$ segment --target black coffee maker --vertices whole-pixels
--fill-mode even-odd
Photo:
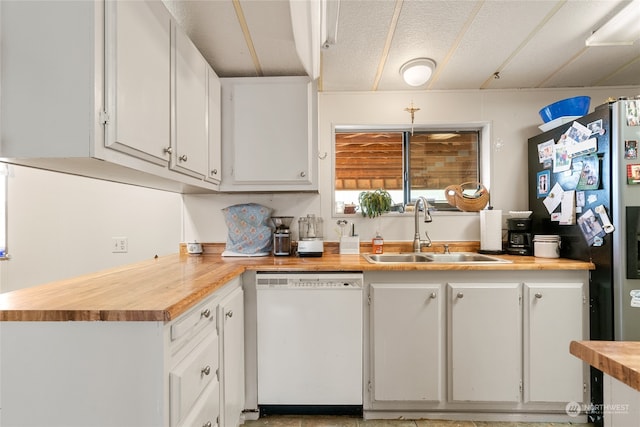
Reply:
[[[508,238],[506,253],[513,255],[533,255],[533,236],[531,232],[532,222],[531,218],[507,218]]]

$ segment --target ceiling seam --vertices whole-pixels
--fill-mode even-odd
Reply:
[[[538,24],[511,54],[494,72],[491,76],[489,76],[481,86],[480,89],[486,89],[491,82],[495,80],[495,73],[501,73],[507,66],[534,37],[562,7],[563,7],[567,0],[561,0],[554,7]]]
[[[559,73],[568,66],[580,57],[583,53],[587,51],[588,47],[585,46],[581,49],[575,54],[561,65],[537,85],[536,84],[536,88],[543,88],[545,84]]]
[[[251,57],[256,71],[257,76],[262,77],[263,73],[252,39],[241,5],[239,0],[233,0],[232,2],[239,23],[243,33],[246,44],[250,52]]]
[[[640,60],[640,56],[637,56],[621,66],[608,75],[604,77],[591,85],[594,86],[598,86],[605,83],[608,80],[617,74],[623,71],[627,68],[629,67]]]
[[[475,19],[476,16],[484,4],[484,0],[483,0],[476,3],[476,5],[465,22],[458,34],[451,47],[443,59],[437,66],[434,74],[429,82],[427,89],[431,89],[436,81],[437,81],[442,71],[450,61],[453,55],[456,51],[469,28]]]
[[[390,48],[395,32],[404,0],[396,0],[394,9],[394,13],[391,20],[385,43],[383,50],[377,69],[372,89],[373,91],[377,91],[378,87],[386,62],[388,58]]]

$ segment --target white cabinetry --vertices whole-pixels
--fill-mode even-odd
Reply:
[[[208,173],[208,159],[206,64],[181,31],[172,31],[173,19],[160,0],[143,1],[15,2],[0,2],[0,37],[3,42],[0,60],[2,64],[0,110],[2,125],[1,159],[12,163],[177,192],[199,192],[218,189],[217,184],[203,179]],[[172,43],[178,55],[171,56]]]
[[[588,271],[457,271],[366,271],[365,276],[370,308],[365,314],[365,361],[364,413],[366,418],[429,417],[464,419],[470,413],[481,414],[482,420],[493,421],[522,420],[586,422],[585,413],[574,419],[564,411],[568,402],[589,402],[588,369],[569,353],[570,341],[588,339]]]
[[[454,368],[449,370],[449,398],[453,401],[479,401],[516,402],[520,400],[520,392],[522,373],[522,356],[521,287],[519,283],[478,283],[448,283],[449,355],[450,366]]]
[[[243,293],[237,277],[172,322],[142,321],[3,322],[0,343],[2,406],[0,425],[34,427],[59,425],[71,427],[102,426],[160,426],[164,427],[219,426],[223,418],[227,426],[238,426],[243,402],[241,395],[244,389],[243,365],[242,326],[242,309]]]
[[[222,147],[224,168],[221,190],[228,191],[317,191],[317,97],[315,84],[305,77],[267,77],[263,78],[222,78]]]
[[[142,1],[130,2],[119,2],[111,1],[106,3],[105,24],[106,56],[106,67],[105,77],[107,90],[105,94],[107,120],[109,125],[105,127],[105,142],[106,146],[160,165],[166,165],[168,161],[165,151],[170,145],[170,58],[171,16],[161,4]]]
[[[221,90],[220,79],[213,70],[209,66],[208,71],[208,126],[207,130],[209,150],[208,155],[209,165],[208,173],[205,178],[208,181],[219,184],[222,176],[222,162],[221,157],[222,153],[221,146]]]
[[[244,404],[245,389],[244,384],[244,294],[242,288],[238,288],[221,300],[218,309],[218,321],[221,325],[222,344],[220,353],[223,367],[221,377],[223,389],[221,404],[224,409],[221,427],[235,427],[239,424]]]
[[[532,402],[585,402],[586,380],[583,363],[568,352],[568,343],[574,340],[582,340],[587,334],[586,316],[582,316],[588,304],[583,283],[524,283],[525,304],[524,309],[524,325],[525,373],[524,378],[525,389],[524,400]]]
[[[444,365],[444,353],[443,349],[444,335],[442,285],[438,284],[404,283],[372,283],[370,293],[371,341],[372,357],[371,370],[373,399],[377,401],[442,401],[442,377]]]
[[[209,143],[207,134],[208,94],[207,90],[208,66],[204,58],[185,33],[179,28],[175,28],[175,35],[174,39],[175,47],[175,104],[174,147],[172,145],[170,167],[177,171],[201,178],[208,174],[208,147]]]

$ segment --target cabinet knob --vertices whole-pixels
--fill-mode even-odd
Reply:
[[[539,292],[535,294],[535,298],[540,299],[541,299],[543,295],[541,294],[543,293],[539,293]]]
[[[212,427],[212,425],[211,421],[207,421],[202,427]]]
[[[172,147],[166,147],[168,148],[164,148],[163,151],[166,154],[171,154],[173,150],[172,151]]]
[[[458,292],[456,296],[456,297],[460,299],[464,297],[464,294],[462,292]]]
[[[211,314],[211,310],[208,308],[201,312],[201,316],[207,318],[209,318]]]
[[[229,311],[225,313],[225,316],[229,318],[233,317],[233,312],[234,311],[230,310]]]
[[[180,156],[179,159],[180,161],[185,162],[186,162],[188,158],[186,154],[185,156],[184,154]]]
[[[431,292],[433,293],[430,293],[429,297],[431,298],[429,299],[434,299],[438,296],[437,295],[435,292]]]
[[[210,374],[211,370],[210,366],[208,365],[201,369],[201,374],[207,376]]]
[[[212,175],[217,175],[218,173],[217,169],[213,169],[211,172]]]
[[[302,171],[300,173],[300,177],[304,178],[305,176],[306,178],[306,172]]]

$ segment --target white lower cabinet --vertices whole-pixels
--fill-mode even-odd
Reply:
[[[245,379],[244,372],[244,293],[242,288],[238,287],[221,300],[218,306],[218,321],[221,326],[221,345],[220,354],[222,365],[221,377],[222,391],[221,398],[222,418],[221,427],[235,427],[239,424],[244,406],[245,389],[244,384]]]
[[[397,284],[381,283],[371,283],[371,320],[372,376],[376,381],[372,385],[373,399],[377,401],[442,401],[443,345],[444,330],[442,284],[402,283]]]
[[[139,321],[3,322],[0,337],[0,380],[1,398],[0,425],[30,427],[53,426],[77,427],[100,426],[173,427],[217,427],[224,418],[224,426],[237,426],[241,421],[242,398],[240,394],[244,392],[243,362],[244,358],[242,305],[243,291],[237,277],[171,322],[153,321]]]
[[[453,367],[448,371],[449,379],[449,400],[456,401],[519,402],[520,396],[522,373],[522,338],[521,289],[520,283],[448,283],[449,366]]]
[[[587,377],[584,376],[585,367],[581,360],[571,355],[568,350],[570,341],[584,339],[588,334],[587,317],[583,314],[588,307],[584,283],[524,283],[525,304],[524,309],[525,388],[524,398],[526,402],[586,402]]]
[[[586,422],[586,414],[567,414],[566,407],[569,402],[589,402],[588,369],[568,352],[571,340],[588,340],[588,271],[471,271],[387,272],[365,272],[369,307],[365,314],[365,363],[364,412],[366,418],[413,417],[434,417],[467,420],[472,412],[477,419],[491,421],[510,420]]]

